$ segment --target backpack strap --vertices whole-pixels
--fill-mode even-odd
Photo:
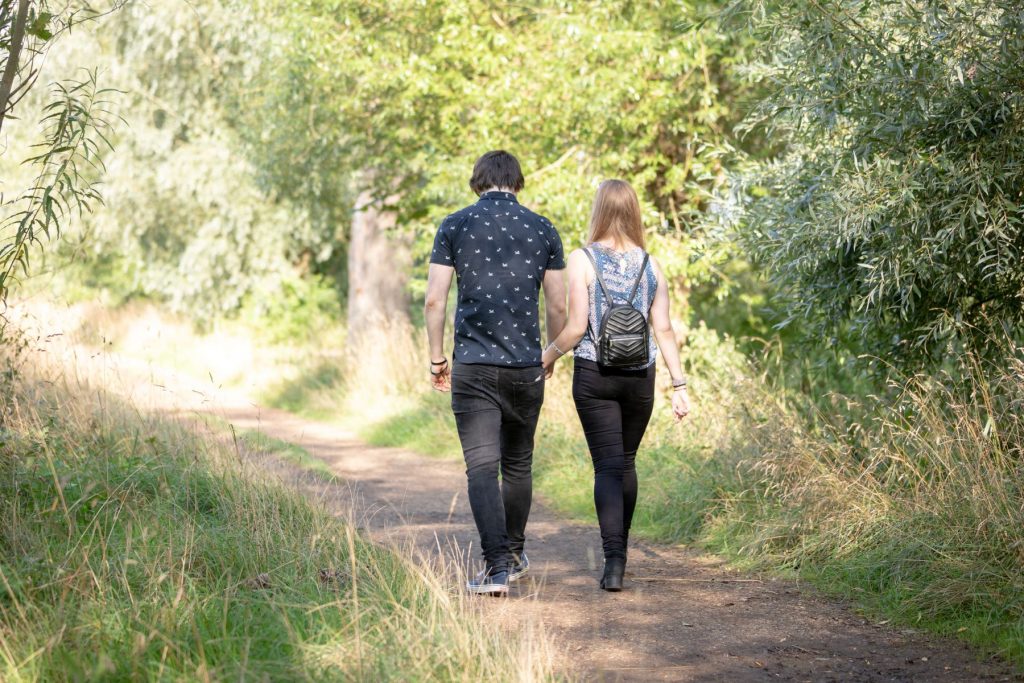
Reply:
[[[604,294],[606,300],[611,301],[600,273],[600,269],[594,257],[589,248],[584,248],[583,250],[593,266],[597,280]],[[596,332],[592,323],[589,309],[587,314],[588,322],[588,328],[590,332],[591,338],[596,345],[600,342],[600,338]]]
[[[644,277],[647,265],[649,261],[649,254],[644,251],[644,259],[628,300],[628,304],[632,305],[641,282]]]

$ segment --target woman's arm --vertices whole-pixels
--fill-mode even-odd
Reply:
[[[569,256],[567,265],[568,281],[568,315],[566,324],[560,333],[545,350],[543,357],[543,364],[549,376],[557,359],[575,347],[585,335],[589,319],[589,294],[587,276],[590,267],[589,262],[582,250],[575,250]]]
[[[680,364],[677,341],[670,317],[670,303],[667,283],[659,265],[652,257],[651,262],[657,278],[657,288],[650,314],[650,318],[655,337],[671,376],[674,385],[685,380]],[[673,410],[677,419],[684,417],[688,414],[690,409],[688,393],[685,384],[680,388],[674,387],[672,401]]]

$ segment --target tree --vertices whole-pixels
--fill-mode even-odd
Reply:
[[[57,250],[55,264],[75,263],[75,274],[121,298],[143,296],[156,299],[204,324],[244,308],[256,314],[281,305],[286,291],[307,292],[314,284],[301,282],[299,273],[331,259],[334,234],[320,235],[304,211],[259,185],[253,165],[239,151],[240,141],[225,112],[233,88],[244,87],[266,37],[241,7],[219,0],[193,2],[131,4],[102,24],[75,31],[49,54],[43,75],[60,74],[82,62],[97,66],[106,83],[117,90],[116,103],[126,122],[110,138],[116,150],[104,152],[104,206],[75,223],[79,228],[66,233]]]
[[[409,294],[405,286],[410,264],[408,244],[403,236],[395,234],[396,212],[374,200],[370,192],[365,191],[358,197],[353,211],[348,246],[348,305],[347,309],[348,331],[350,337],[355,338],[373,326],[388,320],[402,319],[408,311]]]
[[[1024,12],[1018,0],[931,0],[852,2],[809,0],[789,3],[746,2],[741,7],[752,10],[754,31],[763,39],[760,75],[771,91],[746,124],[748,130],[762,127],[786,145],[784,153],[747,181],[765,195],[752,201],[745,215],[745,242],[788,296],[789,321],[805,321],[814,337],[845,341],[858,349],[910,369],[934,364],[963,349],[1005,352],[998,340],[1019,337],[1024,323]]]
[[[5,302],[18,271],[27,272],[31,247],[56,236],[72,215],[88,210],[100,198],[88,174],[97,167],[101,146],[106,145],[113,116],[108,108],[107,91],[98,89],[94,71],[79,79],[52,83],[48,102],[42,109],[43,138],[34,145],[35,151],[27,161],[36,172],[29,188],[11,198],[0,198],[0,304]],[[0,73],[0,133],[13,119],[16,106],[32,89],[38,78],[37,60],[46,52],[57,36],[83,21],[96,19],[104,13],[85,2],[65,4],[56,13],[46,0],[0,0]],[[115,1],[105,11],[110,12],[121,5]]]
[[[380,211],[391,196],[395,230],[416,236],[414,255],[422,259],[439,218],[471,198],[466,183],[473,160],[485,150],[506,147],[518,155],[529,175],[524,197],[562,228],[570,244],[581,238],[596,179],[624,175],[638,185],[649,223],[662,238],[671,275],[684,279],[700,271],[690,261],[692,233],[706,207],[710,191],[725,180],[721,160],[741,82],[732,72],[733,54],[745,39],[717,31],[710,23],[686,32],[681,23],[706,9],[696,3],[573,2],[559,1],[502,5],[476,0],[466,3],[395,1],[369,4],[352,0],[264,0],[262,23],[281,38],[267,47],[260,74],[238,101],[238,129],[248,138],[250,154],[271,186],[336,223],[339,240],[345,240],[357,197],[372,197]],[[352,266],[365,257],[348,245]],[[383,270],[389,287],[401,273]],[[349,288],[372,284],[350,280]]]

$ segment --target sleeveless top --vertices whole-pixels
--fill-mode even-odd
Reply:
[[[639,274],[644,252],[639,246],[622,253],[595,242],[587,247],[593,255],[610,294],[620,303],[626,301]],[[593,335],[598,333],[603,315],[609,306],[595,276],[589,286],[589,325],[583,337],[574,350],[574,357],[597,362],[597,351]],[[648,263],[632,304],[649,320],[649,313],[657,290],[657,279],[652,265]],[[654,365],[656,358],[657,348],[653,334],[650,334],[649,363],[629,369],[640,369]]]

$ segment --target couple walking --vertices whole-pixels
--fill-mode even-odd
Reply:
[[[466,584],[470,592],[501,595],[530,568],[525,548],[525,531],[532,501],[532,463],[534,439],[546,382],[562,354],[574,350],[573,397],[593,461],[595,503],[606,561],[600,587],[611,592],[622,589],[630,525],[637,498],[636,453],[651,416],[655,397],[655,355],[659,346],[672,379],[672,409],[677,420],[689,414],[689,404],[669,312],[668,288],[658,262],[644,251],[644,232],[637,196],[628,183],[616,179],[601,183],[594,201],[586,247],[569,254],[567,274],[561,239],[550,222],[519,204],[515,196],[525,183],[518,160],[506,151],[491,151],[477,161],[469,184],[480,200],[444,219],[437,232],[430,261],[425,308],[432,388],[452,393],[452,407],[467,467],[468,495],[487,568]],[[443,352],[447,297],[454,274],[459,281],[451,364]],[[543,289],[548,344],[542,352],[539,301]]]

